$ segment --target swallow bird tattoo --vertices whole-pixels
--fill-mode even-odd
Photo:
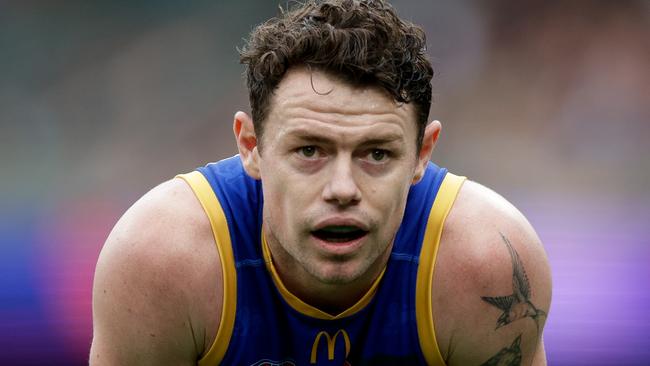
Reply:
[[[481,365],[482,366],[517,366],[521,365],[522,354],[520,344],[521,346],[521,335],[519,335],[513,342],[509,347],[502,348],[499,352]]]
[[[534,320],[539,333],[539,317],[546,316],[545,312],[535,307],[530,300],[531,296],[531,292],[528,279],[522,263],[518,254],[514,249],[508,239],[501,233],[500,234],[502,239],[507,247],[511,257],[513,270],[512,281],[513,294],[507,296],[489,297],[480,297],[486,302],[498,308],[504,312],[499,316],[495,330],[514,321],[528,317]]]

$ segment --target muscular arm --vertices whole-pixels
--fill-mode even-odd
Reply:
[[[550,272],[545,253],[537,235],[522,214],[504,199],[486,188],[468,181],[463,188],[445,226],[434,283],[434,314],[441,350],[449,365],[546,365],[542,336],[543,329],[549,309],[551,297],[551,285]]]
[[[220,292],[218,259],[210,237],[209,225],[190,189],[181,180],[172,180],[152,190],[129,209],[116,225],[106,242],[97,264],[93,290],[93,340],[90,357],[90,365],[194,365],[209,345],[216,329]],[[213,306],[209,311],[206,304]]]

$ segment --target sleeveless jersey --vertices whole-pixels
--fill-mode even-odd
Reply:
[[[238,155],[198,169],[191,173],[179,176],[191,186],[210,220],[222,265],[224,287],[221,320],[214,343],[199,362],[199,366],[228,365],[285,365],[445,365],[436,341],[432,312],[432,279],[437,250],[444,222],[464,179],[430,163],[422,180],[410,189],[402,223],[395,237],[391,254],[386,267],[367,293],[352,307],[337,315],[330,315],[303,302],[285,288],[275,270],[262,231],[262,215],[263,199],[261,182],[250,177],[244,171]]]

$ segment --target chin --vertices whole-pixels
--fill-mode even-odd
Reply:
[[[344,264],[340,265],[325,264],[320,267],[321,271],[311,274],[324,284],[331,285],[344,285],[352,283],[359,279],[369,268],[340,268],[343,267],[350,267]]]
[[[337,273],[337,275],[320,278],[321,282],[328,285],[345,285],[354,282],[354,280],[358,277],[339,275]]]

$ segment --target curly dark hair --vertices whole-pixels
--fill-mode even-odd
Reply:
[[[433,69],[425,54],[426,48],[425,34],[420,27],[399,18],[392,6],[382,0],[309,0],[303,3],[296,3],[289,9],[281,11],[280,15],[260,25],[253,30],[246,45],[240,52],[240,62],[246,65],[246,77],[255,131],[259,139],[263,132],[263,123],[267,116],[274,91],[289,68],[301,65],[331,73],[354,85],[375,85],[385,90],[399,103],[414,103],[418,128],[418,151],[428,118],[432,92],[431,81]]]

